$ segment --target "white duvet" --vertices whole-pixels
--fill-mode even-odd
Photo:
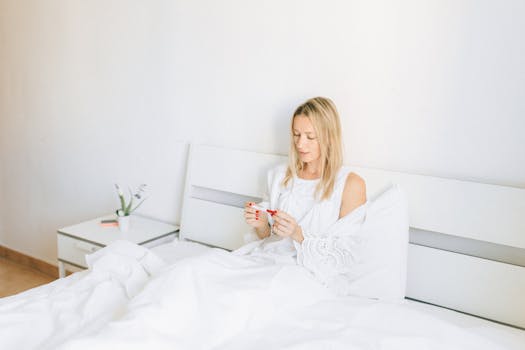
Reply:
[[[77,273],[68,277],[14,296],[0,299],[0,349],[54,349],[72,335],[91,334],[100,329],[108,322],[124,313],[127,304],[143,287],[153,273],[164,266],[164,262],[147,249],[125,241],[119,241],[89,256],[87,260],[90,270]]]
[[[0,300],[0,349],[255,349],[477,349],[500,349],[497,345],[453,325],[409,308],[403,303],[390,303],[352,297],[337,297],[317,282],[307,270],[297,265],[275,264],[269,259],[245,257],[214,249],[205,254],[169,264],[163,262],[147,249],[127,243],[120,242],[99,251],[90,258],[90,270],[16,296]]]

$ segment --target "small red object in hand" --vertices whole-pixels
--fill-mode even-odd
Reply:
[[[255,208],[257,210],[263,210],[267,212],[272,216],[276,214],[277,212],[277,210],[274,210],[268,209],[264,207],[257,204],[249,203],[251,207]]]

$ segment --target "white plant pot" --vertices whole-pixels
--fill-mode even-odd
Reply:
[[[118,216],[118,225],[119,229],[121,232],[125,232],[129,230],[130,224],[130,217],[129,215],[127,216]]]

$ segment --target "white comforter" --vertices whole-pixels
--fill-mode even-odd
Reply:
[[[0,299],[0,349],[54,349],[64,341],[74,335],[90,334],[102,328],[107,322],[120,316],[124,311],[128,301],[139,292],[152,274],[164,266],[164,262],[147,249],[125,241],[119,241],[87,257],[90,270],[77,273],[68,277],[14,296]]]
[[[182,260],[173,264],[164,264],[149,251],[141,247],[120,243],[118,247],[109,246],[90,258],[91,270],[70,277],[39,289],[0,301],[0,349],[144,349],[413,349],[499,349],[497,345],[445,322],[409,308],[403,303],[388,303],[352,297],[337,297],[319,284],[306,269],[297,265],[275,264],[270,260],[239,256],[219,250],[213,250],[201,256]]]

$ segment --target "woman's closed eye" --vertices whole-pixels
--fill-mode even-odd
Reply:
[[[310,135],[306,135],[308,140],[314,140],[317,138],[314,136]],[[293,136],[296,138],[302,137],[301,136],[301,134],[295,134],[294,132]]]

